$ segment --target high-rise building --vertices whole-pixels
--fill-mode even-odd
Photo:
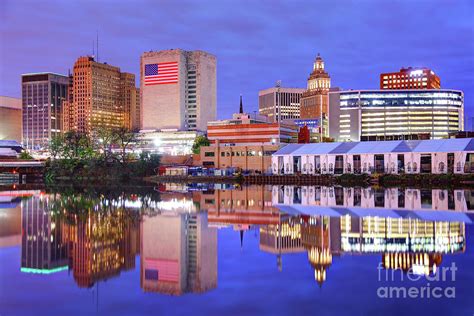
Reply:
[[[327,116],[329,111],[328,106],[328,100],[327,96],[330,88],[330,83],[331,83],[329,74],[325,70],[323,60],[318,53],[313,65],[313,70],[308,78],[307,89],[301,96],[301,101],[300,118],[305,119],[319,119],[322,121]]]
[[[21,142],[22,136],[22,106],[21,99],[12,97],[0,96],[0,140],[16,140],[17,142]]]
[[[135,85],[135,77],[133,74],[121,72],[119,67],[117,67],[95,61],[93,57],[87,56],[78,58],[74,66],[73,73],[72,104],[65,107],[71,117],[64,119],[69,122],[69,129],[89,134],[100,129],[104,129],[123,127],[131,128],[136,127],[137,115],[141,115],[137,111],[137,93],[139,93]]]
[[[389,73],[382,73],[380,76],[380,89],[388,89],[392,90],[401,89],[441,89],[440,78],[431,70],[427,68],[417,68],[409,67],[407,68],[401,68],[399,72]]]
[[[296,119],[300,118],[300,101],[301,95],[307,90],[298,88],[292,88],[275,87],[259,91],[259,113],[268,117],[269,122],[280,122],[286,119]]]
[[[429,134],[430,138],[437,139],[445,137],[451,132],[463,130],[464,126],[464,99],[463,92],[454,90],[412,90],[354,90],[329,92],[329,99],[331,111],[329,124],[330,136],[337,141],[354,141],[378,139],[409,139],[411,135]]]
[[[68,99],[68,92],[69,78],[63,75],[51,73],[32,73],[32,74],[22,74],[22,93],[23,125],[23,145],[30,150],[46,150],[50,141],[53,136],[57,135],[63,131],[62,124],[62,106],[64,101]]]
[[[135,130],[140,130],[140,89],[135,87],[135,75],[128,73],[121,73],[121,94],[123,98],[124,110],[124,124],[128,129]]]
[[[141,96],[142,129],[147,130],[166,129],[206,131],[207,123],[216,119],[216,57],[203,51],[186,51],[179,49],[174,49],[155,52],[144,52],[141,57],[141,82],[140,86]]]

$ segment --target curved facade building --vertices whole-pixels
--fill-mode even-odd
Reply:
[[[356,141],[373,137],[388,139],[405,139],[405,136],[424,134],[433,139],[439,139],[448,136],[448,133],[463,130],[464,126],[464,97],[462,91],[441,89],[437,90],[431,89],[429,90],[358,90],[331,92],[329,96],[330,108],[330,136],[339,141]]]

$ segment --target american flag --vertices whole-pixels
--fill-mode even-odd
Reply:
[[[145,258],[145,279],[150,280],[154,280],[164,282],[170,282],[177,283],[179,278],[179,264],[177,260],[155,259]]]
[[[162,62],[164,63],[147,64],[145,66],[144,85],[146,86],[150,85],[165,84],[174,84],[178,82],[178,62]]]

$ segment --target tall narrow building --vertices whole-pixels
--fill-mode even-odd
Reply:
[[[46,150],[52,137],[59,134],[63,131],[62,106],[64,101],[68,100],[68,92],[69,78],[63,75],[51,73],[32,73],[32,74],[22,74],[22,96],[23,144],[26,149],[31,150]]]
[[[206,131],[207,123],[216,119],[216,57],[204,51],[186,51],[179,49],[174,49],[154,52],[144,52],[141,57],[141,81],[140,85],[141,97],[142,129],[147,130],[154,130],[173,129],[181,131]]]
[[[71,130],[90,134],[97,130],[124,127],[133,128],[132,123],[135,116],[140,114],[136,112],[138,96],[137,95],[138,91],[135,85],[135,77],[133,74],[121,72],[119,67],[112,66],[105,63],[96,62],[93,57],[86,56],[78,58],[74,66],[73,73],[73,92],[72,105],[68,108],[70,117],[68,120]]]
[[[307,89],[301,96],[301,101],[300,118],[305,119],[320,119],[322,122],[327,116],[329,111],[328,104],[328,94],[330,87],[330,75],[325,70],[323,60],[318,53],[313,65],[313,70],[308,78]]]

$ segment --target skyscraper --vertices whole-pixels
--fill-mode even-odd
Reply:
[[[62,132],[62,107],[63,103],[68,97],[68,92],[69,78],[63,75],[51,73],[35,73],[31,74],[22,74],[22,102],[23,116],[23,145],[30,150],[42,150],[47,149],[50,140],[54,136]]]
[[[389,90],[398,89],[441,89],[440,79],[431,69],[425,68],[417,68],[409,67],[407,68],[401,68],[399,72],[389,73],[384,73],[380,74],[380,89],[391,89]]]
[[[292,88],[275,87],[259,91],[259,114],[267,116],[270,122],[280,122],[286,119],[300,119],[300,101],[301,95],[307,90],[298,88]]]
[[[155,52],[146,52],[142,54],[140,67],[141,81],[140,85],[141,95],[142,130],[170,129],[200,131],[206,131],[207,123],[216,119],[216,57],[206,52],[200,51],[186,51],[179,49],[173,49]]]
[[[67,107],[70,117],[65,120],[69,122],[69,129],[84,133],[91,133],[100,129],[104,129],[123,127],[133,128],[133,121],[137,121],[137,95],[138,91],[135,85],[135,77],[133,74],[121,72],[120,68],[103,63],[96,62],[93,57],[87,56],[78,58],[74,66],[73,75],[73,93],[72,104]]]
[[[301,96],[301,103],[300,118],[305,119],[323,119],[328,113],[328,100],[327,96],[330,88],[330,77],[324,68],[324,62],[318,53],[313,65],[313,70],[308,78],[307,89]]]

